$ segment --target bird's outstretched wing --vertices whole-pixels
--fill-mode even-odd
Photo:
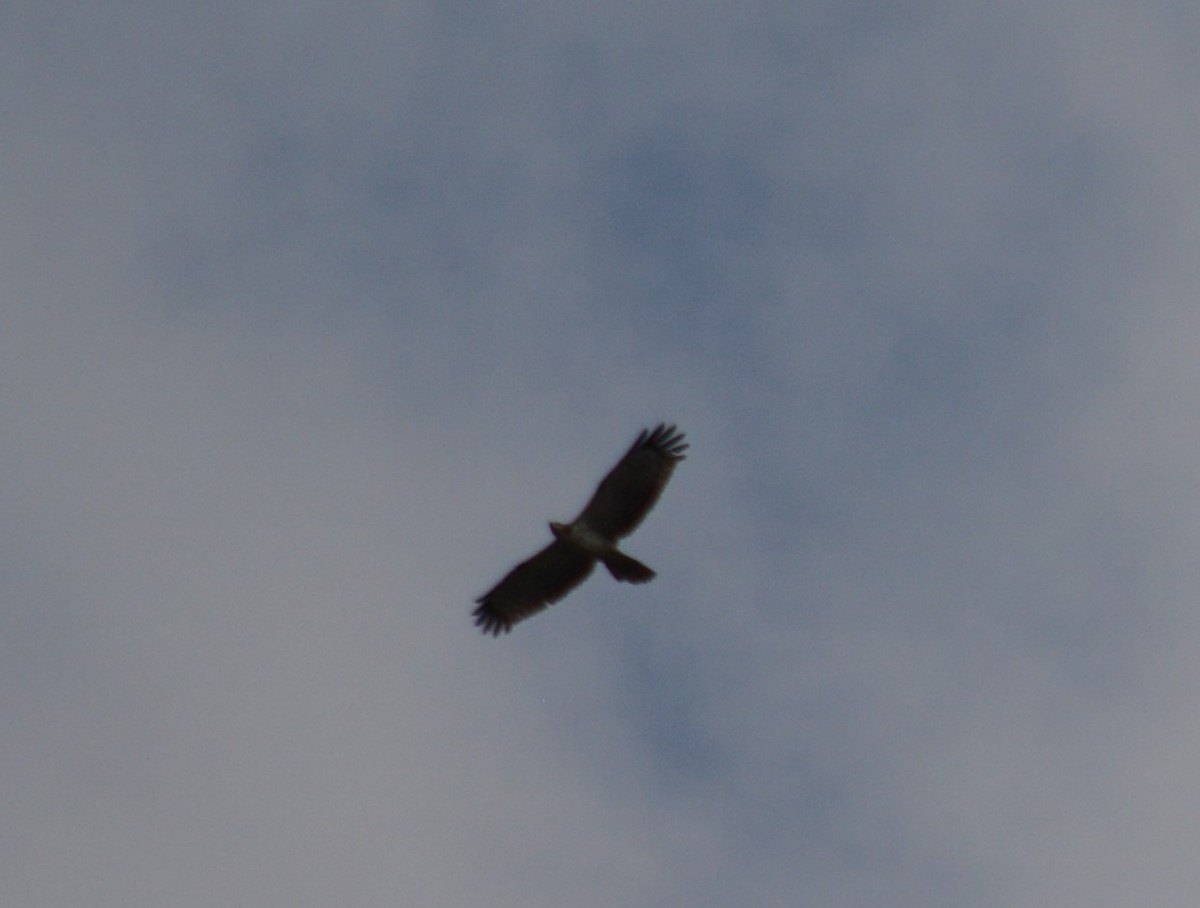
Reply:
[[[473,613],[476,623],[484,632],[497,636],[502,632],[508,633],[515,623],[540,611],[561,599],[588,576],[594,567],[595,558],[560,540],[555,541],[511,570],[496,586],[475,601],[479,604]]]
[[[658,500],[677,463],[685,458],[683,452],[690,446],[683,441],[685,436],[673,425],[659,424],[655,429],[642,431],[628,451],[598,486],[591,499],[577,519],[590,529],[611,540],[620,539],[633,531]]]

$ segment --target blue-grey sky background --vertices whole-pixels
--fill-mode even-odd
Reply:
[[[1200,13],[1172,2],[1010,4],[618,3],[105,3],[80,8],[13,2],[0,17],[0,520],[0,872],[7,904],[57,908],[392,906],[985,906],[1191,906],[1200,887],[1200,327],[1197,214],[1200,197]],[[638,429],[676,421],[693,445],[662,501],[627,547],[660,575],[637,589],[597,575],[568,600],[495,641],[471,627],[472,599],[547,539],[546,520],[571,518]]]

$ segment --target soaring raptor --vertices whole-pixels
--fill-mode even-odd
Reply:
[[[616,580],[644,584],[655,576],[655,571],[616,548],[617,541],[631,533],[654,506],[688,445],[673,425],[660,424],[652,430],[643,430],[623,457],[600,483],[583,511],[570,523],[549,522],[554,541],[530,558],[514,567],[497,585],[476,600],[475,625],[494,636],[511,631],[513,625],[563,598],[589,575],[599,559]]]

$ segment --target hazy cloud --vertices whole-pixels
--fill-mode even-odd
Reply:
[[[34,905],[922,905],[1184,905],[1195,888],[1198,484],[1194,281],[1195,15],[1168,5],[885,11],[841,5],[531,6],[261,4],[139,7],[119,3],[68,14],[43,6],[9,10],[0,44],[0,231],[3,574],[0,578],[0,865],[11,902]],[[632,590],[601,577],[502,641],[483,639],[469,623],[471,600],[546,538],[545,520],[569,518],[639,427],[677,421],[693,449],[630,550],[660,571],[656,583]]]

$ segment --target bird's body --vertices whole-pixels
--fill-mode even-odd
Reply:
[[[552,535],[557,539],[564,540],[569,542],[582,550],[598,557],[602,554],[614,548],[612,541],[598,533],[588,526],[578,521],[567,524],[551,521],[549,525]]]
[[[688,445],[673,425],[659,424],[655,429],[642,431],[629,450],[601,482],[586,507],[572,523],[550,522],[550,529],[555,540],[532,557],[517,565],[492,589],[478,599],[474,615],[477,626],[494,636],[510,631],[513,624],[560,600],[591,573],[598,559],[616,580],[641,584],[655,577],[655,571],[618,549],[616,542],[632,532],[656,502]]]

